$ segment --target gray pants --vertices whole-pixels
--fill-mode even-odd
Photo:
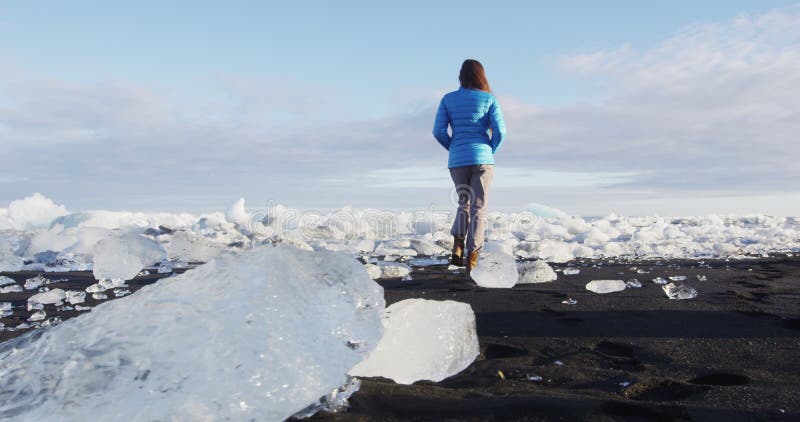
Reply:
[[[455,236],[467,236],[466,249],[467,254],[482,248],[484,242],[486,221],[486,210],[488,192],[493,176],[494,165],[489,164],[480,164],[461,167],[451,168],[450,173],[456,188],[458,196],[458,205],[456,217],[450,233]]]

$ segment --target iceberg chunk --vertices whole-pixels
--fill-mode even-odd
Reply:
[[[57,288],[33,295],[28,298],[28,304],[35,303],[44,305],[51,304],[58,306],[62,304],[66,297],[66,294],[64,290]]]
[[[349,371],[352,376],[372,377],[379,376],[389,378],[400,384],[411,384],[420,380],[429,380],[437,382],[456,374],[467,368],[479,354],[479,346],[474,312],[469,304],[452,301],[438,301],[422,299],[407,299],[388,306],[383,320],[384,334],[375,350],[363,361]]]
[[[64,420],[113,420],[124,414],[126,420],[205,420],[211,415],[218,420],[284,420],[347,383],[347,372],[373,349],[382,336],[383,289],[369,278],[361,264],[347,255],[328,252],[305,252],[286,245],[260,247],[238,255],[226,254],[200,267],[140,289],[136,294],[104,303],[78,318],[70,319],[33,335],[24,335],[0,345],[0,418],[19,420],[48,420],[55,415]]]
[[[93,272],[96,279],[129,280],[135,277],[145,267],[166,259],[166,253],[159,243],[138,234],[125,234],[118,236],[112,236],[98,242],[94,249]]]

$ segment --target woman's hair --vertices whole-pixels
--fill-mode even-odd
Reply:
[[[466,88],[475,89],[487,92],[490,92],[490,86],[486,78],[484,69],[481,63],[476,60],[471,59],[467,59],[462,64],[459,76],[461,87]]]

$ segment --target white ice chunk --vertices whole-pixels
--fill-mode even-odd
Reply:
[[[689,286],[684,285],[680,284],[670,283],[669,284],[663,285],[662,288],[669,299],[681,300],[694,298],[698,295],[697,290]]]
[[[447,250],[440,246],[430,241],[421,239],[415,239],[410,242],[413,249],[420,255],[435,256],[446,254]]]
[[[55,305],[61,305],[66,297],[65,291],[59,288],[55,288],[45,292],[40,293],[33,295],[28,298],[28,303],[38,303],[44,305],[52,304]]]
[[[626,283],[622,280],[593,280],[586,284],[585,288],[590,291],[601,294],[610,293],[624,290],[626,287]]]
[[[41,276],[42,275],[38,275],[32,278],[26,279],[24,286],[25,290],[32,290],[36,289],[45,284],[49,284],[50,280]]]
[[[17,283],[14,280],[6,276],[0,276],[0,286],[4,286]]]
[[[633,279],[629,279],[626,283],[626,287],[629,288],[641,288],[642,286],[641,282],[637,279],[635,278],[631,278]]]
[[[113,236],[99,241],[95,247],[93,262],[93,274],[97,280],[110,279],[128,280],[134,278],[145,266],[152,265],[166,258],[166,253],[159,243],[138,234],[125,234],[120,236]]]
[[[407,276],[412,270],[412,268],[406,264],[397,262],[379,262],[378,265],[381,269],[382,273],[380,278],[401,278]]]
[[[537,242],[536,251],[538,258],[548,262],[561,263],[567,262],[575,258],[572,252],[572,249],[569,244],[561,241],[553,240],[544,240],[540,242]]]
[[[566,267],[568,268],[564,268],[562,272],[565,275],[576,275],[580,273],[580,269],[578,268],[570,267]]]
[[[383,288],[369,279],[361,264],[347,255],[327,252],[304,252],[290,246],[261,247],[238,255],[227,254],[183,274],[140,289],[136,294],[101,304],[88,313],[32,335],[25,335],[0,345],[0,416],[17,420],[88,420],[141,420],[283,420],[348,382],[347,372],[373,350],[382,335],[381,316],[384,310]]]
[[[373,264],[369,263],[364,265],[365,268],[370,278],[374,280],[380,278],[382,274],[382,271],[380,266]]]
[[[662,277],[657,277],[653,279],[652,278],[652,282],[659,285],[664,285],[668,283],[668,281]]]
[[[383,320],[384,334],[377,347],[365,360],[354,367],[349,373],[354,376],[371,377],[379,376],[391,379],[400,384],[410,384],[420,380],[429,380],[437,382],[456,374],[468,367],[480,353],[474,312],[469,304],[452,301],[437,301],[421,299],[408,299],[396,303],[386,308],[386,313]]]
[[[511,288],[518,282],[519,275],[514,257],[506,252],[502,246],[496,246],[492,241],[485,245],[480,253],[477,265],[471,270],[470,276],[480,287],[497,288]]]
[[[528,261],[517,264],[519,274],[520,274],[517,284],[540,283],[555,281],[557,278],[557,274],[545,261],[538,260],[534,261]]]
[[[22,292],[23,290],[22,286],[15,284],[13,285],[9,285],[4,287],[0,287],[0,294],[5,293],[7,293]]]
[[[30,322],[41,321],[45,319],[47,314],[43,311],[40,310],[35,312],[27,319]]]
[[[5,317],[9,316],[13,314],[13,306],[11,302],[0,302],[0,317]]]
[[[84,303],[85,301],[86,292],[73,290],[69,290],[65,292],[65,298],[67,302],[74,305],[77,304]]]

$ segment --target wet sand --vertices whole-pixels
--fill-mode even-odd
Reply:
[[[318,414],[317,420],[799,420],[800,413],[800,258],[775,257],[728,261],[683,261],[673,260],[629,262],[607,261],[572,262],[582,272],[568,277],[560,273],[557,282],[517,286],[512,289],[483,289],[464,279],[463,272],[454,273],[445,266],[415,267],[412,281],[382,280],[388,305],[410,297],[468,302],[475,311],[482,354],[467,370],[439,383],[419,382],[406,387],[383,379],[363,379],[361,389],[351,398],[349,411],[336,414]],[[687,275],[685,283],[699,290],[697,299],[669,300],[652,278]],[[601,296],[583,288],[592,279],[639,279],[643,286]],[[94,282],[91,273],[45,273],[50,279],[67,278],[47,287],[80,290]],[[31,314],[22,307],[16,307],[12,316],[0,319],[7,326],[16,326]],[[0,300],[23,306],[32,292],[0,294]],[[155,274],[135,279],[128,283],[133,291],[164,276]],[[80,313],[75,311],[56,313],[47,305],[48,317],[58,315],[64,320]],[[36,273],[4,273],[21,283]],[[28,331],[0,332],[3,341]],[[575,306],[562,303],[567,297],[577,299]],[[86,305],[93,306],[99,302],[88,295]],[[698,281],[696,275],[705,275],[708,281]],[[529,380],[529,376],[541,376],[541,381]],[[569,264],[554,264],[553,268],[564,268]],[[650,272],[640,275],[632,267]]]

